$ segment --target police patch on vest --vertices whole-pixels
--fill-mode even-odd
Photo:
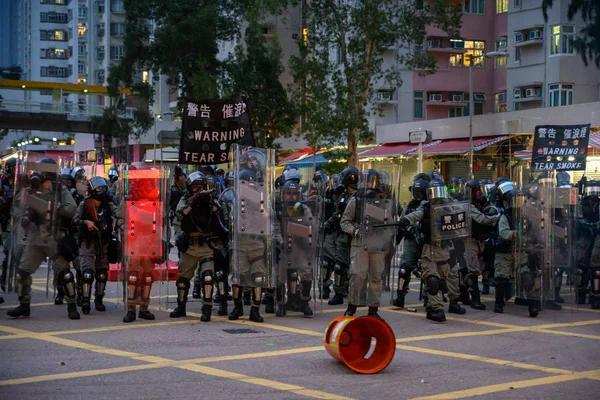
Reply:
[[[459,213],[448,215],[441,215],[441,231],[444,232],[457,230],[466,228],[466,219],[465,212],[459,212]]]

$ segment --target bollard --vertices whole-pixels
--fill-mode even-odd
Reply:
[[[340,361],[354,371],[363,374],[372,374],[377,373],[386,368],[394,357],[396,346],[395,336],[392,330],[386,322],[378,318],[367,316],[356,317],[350,316],[340,316],[330,322],[325,333],[324,345],[327,351],[331,356]],[[375,339],[375,347],[370,357],[365,358],[372,345],[372,339]]]

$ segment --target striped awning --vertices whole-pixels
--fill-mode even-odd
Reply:
[[[468,138],[460,138],[458,139],[446,139],[437,141],[434,145],[428,147],[428,148],[422,152],[427,155],[446,154],[453,154],[460,155],[468,153],[470,150],[470,142]],[[482,137],[473,139],[473,147],[476,152],[492,145],[508,139],[508,136],[497,136],[495,137]],[[410,155],[415,155],[417,150],[413,150],[407,154]]]
[[[414,151],[416,152],[418,149],[418,144],[416,147],[414,143],[402,142],[404,143],[386,143],[359,154],[359,158],[364,159],[364,158],[385,157],[397,157],[402,156]],[[437,140],[423,145],[423,149],[438,144],[441,140]]]
[[[589,146],[599,149],[600,149],[600,132],[592,134],[589,137]]]

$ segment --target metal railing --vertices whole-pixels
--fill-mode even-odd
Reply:
[[[102,116],[107,107],[102,105],[95,105],[53,102],[38,102],[26,101],[0,100],[0,111],[38,112],[42,113],[65,114],[78,118],[88,119],[94,116]],[[127,107],[119,113],[119,117],[127,119],[133,119],[135,108],[131,107]]]

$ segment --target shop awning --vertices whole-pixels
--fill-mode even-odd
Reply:
[[[397,157],[405,155],[410,152],[418,150],[418,146],[413,143],[408,143],[387,143],[371,149],[362,153],[360,153],[359,158],[382,157]],[[439,140],[423,145],[423,148],[434,146],[440,142]]]
[[[300,159],[296,161],[286,163],[287,166],[292,166],[298,168],[311,167],[316,164],[317,165],[325,164],[330,161],[321,154],[317,154],[313,159],[313,155],[309,155]]]
[[[431,146],[423,150],[423,154],[431,155],[432,154],[454,154],[459,155],[468,153],[470,150],[469,138],[461,138],[459,139],[448,139],[439,141],[438,144]],[[487,147],[508,139],[508,136],[496,136],[494,137],[479,137],[473,139],[473,146],[475,151],[481,150]],[[408,154],[411,155],[417,154],[415,149]]]
[[[595,133],[590,135],[589,140],[589,146],[593,147],[597,149],[600,149],[600,131],[599,133]]]
[[[292,154],[285,157],[281,157],[279,160],[280,165],[281,164],[286,164],[290,162],[301,160],[301,159],[310,155],[313,153],[313,148],[308,147],[310,148],[304,148]]]

